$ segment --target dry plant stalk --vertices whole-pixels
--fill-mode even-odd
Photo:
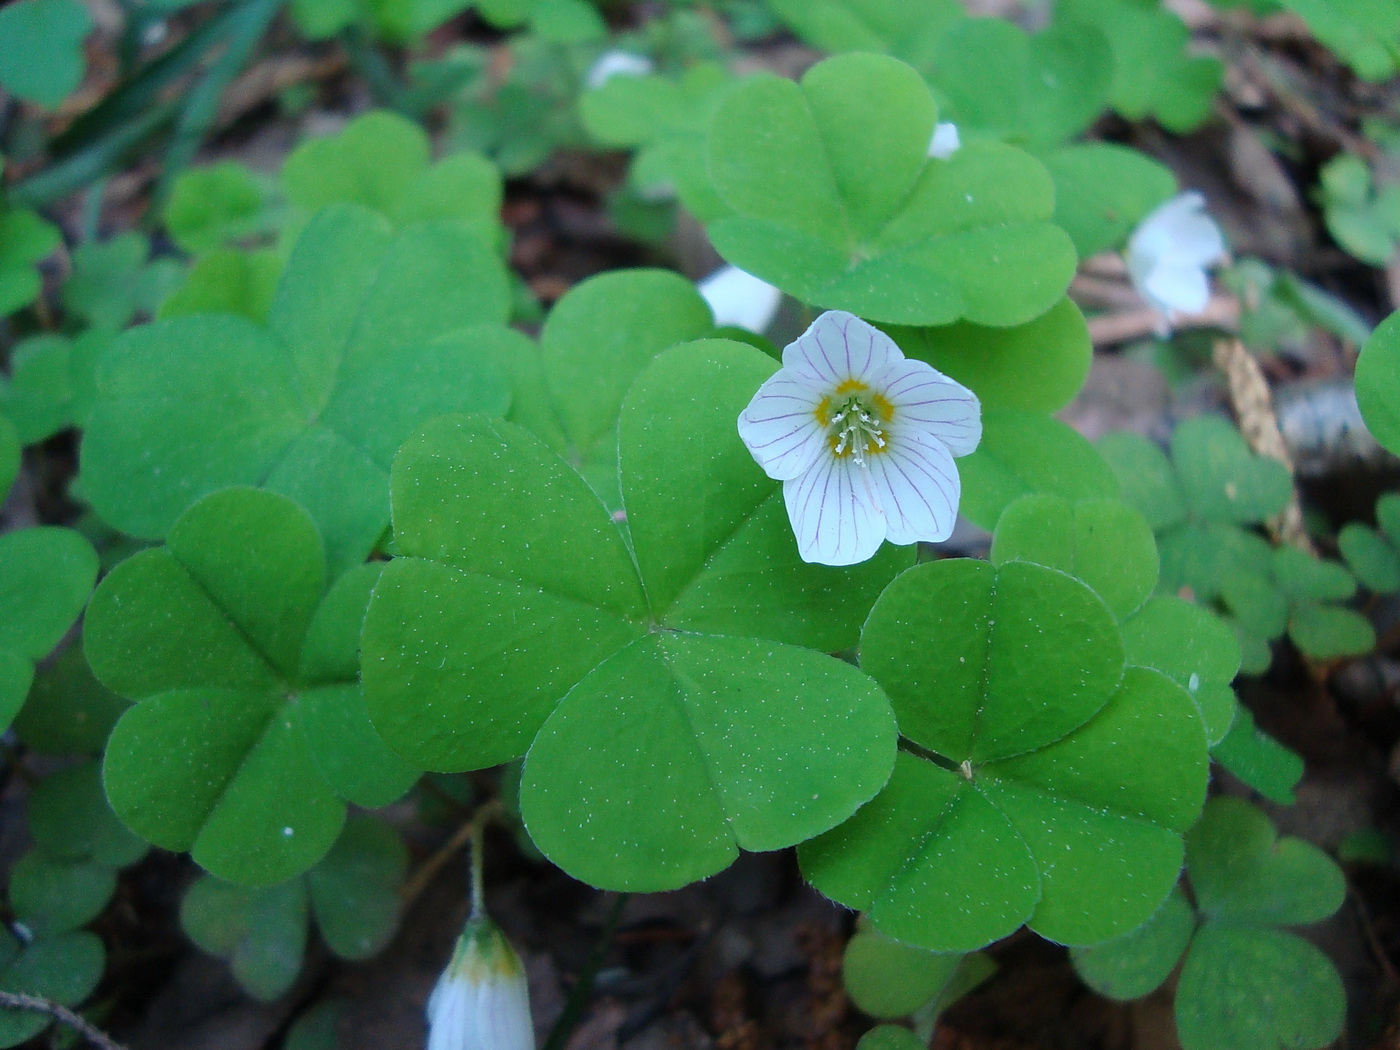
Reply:
[[[1215,343],[1213,361],[1227,378],[1230,399],[1246,442],[1255,453],[1275,459],[1284,465],[1292,479],[1296,470],[1282,436],[1274,410],[1271,389],[1257,362],[1239,339],[1222,339]],[[1280,514],[1266,523],[1275,541],[1287,543],[1314,555],[1316,551],[1306,531],[1297,489],[1295,484],[1288,504]]]

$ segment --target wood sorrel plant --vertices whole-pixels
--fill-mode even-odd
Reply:
[[[729,263],[798,301],[812,326],[781,353],[720,337],[707,301],[677,273],[629,269],[583,281],[552,307],[536,339],[514,328],[496,169],[475,154],[430,163],[426,136],[403,119],[374,113],[293,153],[278,184],[289,210],[279,245],[239,255],[229,243],[275,226],[260,183],[229,170],[178,186],[166,216],[178,244],[206,255],[157,320],[115,335],[141,304],[80,287],[72,296],[101,338],[35,346],[27,359],[73,370],[69,399],[23,419],[27,436],[82,425],[81,492],[106,523],[149,546],[112,567],[91,598],[84,633],[80,686],[107,701],[101,733],[55,748],[104,757],[78,766],[68,792],[35,792],[35,870],[90,887],[64,911],[20,880],[15,912],[44,932],[34,946],[3,945],[5,968],[47,958],[44,935],[82,946],[86,989],[101,965],[80,925],[103,907],[119,869],[149,843],[190,853],[208,872],[185,899],[184,928],[260,995],[276,996],[294,981],[311,920],[338,956],[362,958],[392,931],[406,855],[394,831],[349,809],[391,805],[423,774],[477,770],[520,759],[519,814],[535,847],[568,874],[606,890],[666,890],[717,874],[742,851],[797,847],[802,872],[822,894],[866,914],[855,966],[879,1016],[930,1013],[988,972],[977,950],[1023,927],[1076,949],[1081,971],[1112,995],[1150,991],[1185,954],[1183,1036],[1204,1047],[1224,1005],[1208,979],[1248,955],[1327,1002],[1294,1027],[1314,1046],[1340,1023],[1331,968],[1222,889],[1235,862],[1268,884],[1274,833],[1254,811],[1202,810],[1212,756],[1269,797],[1288,799],[1298,772],[1238,706],[1230,682],[1285,632],[1313,656],[1362,650],[1345,569],[1270,548],[1256,527],[1291,496],[1284,468],[1261,462],[1221,420],[1180,427],[1169,458],[1144,439],[1108,438],[1098,449],[1053,416],[1081,387],[1092,355],[1084,316],[1065,295],[1079,255],[1124,246],[1134,225],[1177,192],[1169,171],[1123,147],[1070,143],[1108,106],[1184,128],[1208,110],[1218,66],[1182,55],[1174,16],[1141,4],[1066,2],[1079,19],[1035,35],[937,3],[863,19],[873,50],[824,60],[796,81],[696,66],[678,85],[657,74],[612,77],[587,97],[583,118],[601,140],[640,147],[632,179],[649,190],[670,183]],[[0,706],[23,705],[34,667],[75,619],[98,569],[76,533],[33,530],[4,537],[0,595],[50,587],[30,629],[0,628]],[[1382,442],[1398,441],[1394,322],[1361,357],[1359,395]],[[1288,870],[1323,890],[1264,918],[1288,926],[1336,908],[1335,869],[1311,854]],[[775,4],[807,39],[840,51],[842,15],[875,4]],[[1162,268],[1198,302],[1217,243],[1186,260],[1151,250],[1145,275]],[[993,533],[988,559],[935,557],[959,514]],[[1147,97],[1122,67],[1146,50],[1165,74]],[[96,830],[76,844],[53,832],[66,803]],[[0,481],[8,488],[20,442],[0,419]],[[946,116],[958,119],[957,148],[930,148]],[[1131,981],[1137,937],[1160,949]],[[139,238],[117,246],[138,271],[148,246]],[[920,979],[891,991],[883,975],[913,967]],[[1175,892],[1188,852],[1194,904]],[[56,738],[31,712],[25,739]]]

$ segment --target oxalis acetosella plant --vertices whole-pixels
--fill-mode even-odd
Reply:
[[[863,50],[819,61],[798,80],[709,70],[671,91],[644,174],[676,185],[726,264],[700,285],[660,268],[604,272],[569,289],[530,335],[510,324],[520,305],[505,260],[500,174],[479,156],[430,161],[422,131],[379,113],[297,153],[283,175],[296,216],[242,295],[165,307],[158,318],[71,351],[85,369],[65,409],[82,429],[81,490],[96,514],[140,548],[110,568],[88,602],[79,670],[113,697],[112,726],[80,773],[84,801],[128,839],[188,853],[207,871],[181,912],[185,928],[271,998],[292,986],[311,923],[338,957],[365,958],[391,935],[406,854],[396,830],[364,814],[402,801],[422,776],[503,768],[487,803],[452,779],[474,809],[470,917],[427,1007],[429,1050],[525,1050],[535,1044],[523,962],[486,913],[481,829],[499,821],[573,879],[617,893],[670,891],[723,872],[744,851],[794,850],[803,877],[825,897],[860,914],[846,981],[871,1017],[914,1017],[917,1031],[994,967],[980,950],[1023,929],[1072,950],[1086,980],[1120,998],[1149,993],[1184,965],[1178,1016],[1189,1050],[1261,1045],[1322,1046],[1340,1027],[1339,986],[1328,962],[1283,928],[1329,915],[1341,898],[1334,864],[1295,845],[1245,802],[1206,805],[1213,760],[1271,798],[1293,789],[1230,687],[1242,662],[1234,589],[1193,586],[1235,556],[1273,574],[1274,556],[1259,527],[1280,513],[1289,491],[1223,420],[1178,430],[1170,457],[1145,439],[1093,444],[1057,417],[1084,384],[1093,350],[1085,317],[1067,294],[1083,251],[1115,250],[1164,329],[1204,308],[1225,241],[1200,199],[1154,169],[1101,202],[1065,142],[1094,116],[1040,134],[1030,88],[999,127],[966,96],[943,114],[925,68]],[[1247,970],[1320,1007],[1294,1026],[1233,1014],[1234,975]],[[662,80],[650,57],[616,50],[580,70],[607,125],[606,102]],[[33,637],[0,638],[22,701],[32,669],[79,613],[68,600]],[[1030,37],[977,19],[967,44],[1034,57]],[[399,181],[374,182],[382,140],[414,158]],[[65,557],[82,595],[98,569],[85,541]],[[1314,562],[1280,561],[1305,613]],[[1112,55],[1092,33],[1087,48],[1107,92]],[[1256,908],[1231,886],[1273,887],[1278,908]],[[644,142],[653,124],[614,118],[616,139]],[[443,189],[471,185],[486,203],[469,209]],[[264,943],[256,917],[294,942]],[[1278,887],[1299,871],[1296,903]]]

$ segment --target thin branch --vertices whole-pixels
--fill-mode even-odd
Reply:
[[[1092,317],[1088,323],[1092,342],[1096,347],[1113,345],[1149,337],[1157,333],[1161,325],[1161,315],[1151,307],[1144,306]],[[1238,300],[1232,295],[1217,295],[1212,297],[1203,311],[1195,315],[1182,315],[1173,317],[1174,329],[1217,328],[1233,331],[1237,328],[1240,308]]]
[[[61,1004],[40,996],[4,991],[0,991],[0,1007],[8,1009],[43,1013],[74,1030],[92,1044],[104,1050],[127,1050],[123,1045],[115,1041],[76,1012]]]

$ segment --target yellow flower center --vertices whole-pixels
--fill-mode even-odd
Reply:
[[[853,457],[857,464],[863,466],[867,455],[879,454],[887,450],[885,431],[894,415],[894,407],[884,395],[871,389],[864,382],[852,378],[839,383],[830,395],[823,397],[815,410],[816,419],[826,430],[831,451],[837,458]]]

